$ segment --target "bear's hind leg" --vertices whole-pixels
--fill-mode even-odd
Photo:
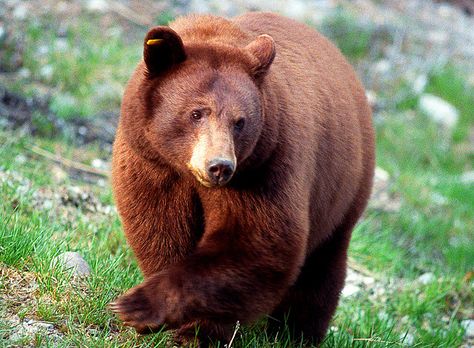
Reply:
[[[321,342],[327,331],[331,319],[337,307],[340,292],[344,286],[347,253],[347,249],[353,225],[347,226],[342,225],[334,231],[331,238],[315,249],[308,257],[295,284],[291,287],[284,299],[271,315],[268,322],[271,333],[279,332],[284,334],[284,325],[286,324],[292,339],[297,342],[302,339],[315,343]]]

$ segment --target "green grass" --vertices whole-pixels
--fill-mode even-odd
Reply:
[[[460,113],[460,118],[459,123],[453,134],[453,140],[456,142],[462,142],[469,136],[469,132],[472,131],[474,120],[474,109],[473,105],[474,99],[474,87],[467,84],[462,75],[456,68],[454,65],[446,65],[432,71],[429,77],[429,82],[427,88],[427,92],[437,95],[456,106]],[[474,156],[471,152],[471,167],[474,160]]]
[[[375,34],[375,29],[367,23],[364,23],[347,11],[342,9],[339,9],[326,18],[321,25],[320,31],[334,42],[344,55],[353,61],[366,57],[370,53],[372,39]]]
[[[350,250],[351,259],[375,275],[378,282],[384,285],[385,293],[375,297],[368,291],[342,299],[323,347],[459,347],[462,343],[463,331],[459,323],[474,311],[474,291],[468,274],[474,270],[474,186],[460,181],[460,174],[474,169],[474,157],[469,148],[469,136],[474,126],[474,89],[466,85],[462,74],[453,66],[444,66],[432,71],[425,91],[440,96],[460,110],[460,121],[449,135],[417,110],[418,98],[401,82],[397,87],[405,96],[377,119],[377,163],[390,173],[393,182],[390,190],[402,199],[400,211],[392,213],[369,210],[354,232]],[[113,204],[110,188],[88,183],[71,175],[61,178],[51,175],[59,166],[31,152],[32,142],[52,152],[60,150],[62,156],[90,164],[93,158],[109,158],[109,154],[95,145],[76,147],[60,138],[50,139],[51,126],[39,112],[32,120],[44,138],[33,138],[0,130],[0,272],[0,346],[33,344],[42,347],[165,347],[169,336],[165,333],[142,337],[122,325],[106,308],[107,303],[142,279],[131,251],[126,244],[117,215],[97,214],[69,207],[68,211],[39,208],[32,203],[41,190],[57,190],[66,185],[87,186],[104,205]],[[92,17],[71,22],[60,38],[47,17],[26,23],[22,41],[24,48],[24,65],[31,73],[30,77],[16,81],[16,88],[25,94],[35,95],[38,82],[53,89],[50,109],[64,119],[79,116],[90,116],[119,105],[122,87],[140,56],[141,37],[130,46],[124,38],[126,32],[113,30],[96,33],[93,25],[99,18]],[[343,12],[338,12],[323,24],[326,32],[352,61],[361,60],[369,54],[373,30]],[[267,337],[263,320],[251,326],[239,328],[233,347],[297,347],[284,332],[275,339]],[[40,332],[34,337],[11,340],[13,329],[6,318],[15,313],[21,318],[32,318],[53,323],[59,336],[55,338]],[[92,268],[92,275],[85,279],[76,279],[51,265],[53,258],[64,251],[79,251]],[[426,271],[434,274],[435,281],[424,286],[416,279]],[[171,13],[162,13],[156,22],[164,24],[172,18]],[[36,290],[25,293],[27,284],[37,284]],[[50,73],[45,74],[44,66],[51,66]]]
[[[472,187],[459,183],[458,176],[466,167],[466,158],[454,156],[452,147],[445,148],[437,146],[442,134],[423,116],[413,111],[392,115],[378,126],[378,162],[394,176],[393,190],[402,196],[402,208],[398,214],[370,211],[355,231],[350,251],[351,258],[376,274],[381,274],[380,282],[392,282],[384,296],[375,299],[365,292],[342,300],[323,347],[389,347],[408,346],[404,339],[408,334],[413,338],[412,347],[453,347],[461,345],[463,333],[459,323],[472,310],[473,290],[462,278],[473,268],[472,237],[474,216]],[[53,323],[61,335],[59,341],[39,332],[35,339],[37,346],[68,346],[72,345],[101,347],[164,346],[168,336],[164,334],[140,337],[131,330],[122,326],[106,307],[108,302],[130,287],[140,282],[141,277],[131,252],[126,245],[117,216],[98,215],[93,219],[78,208],[72,220],[59,218],[53,211],[40,211],[31,206],[31,197],[42,188],[59,186],[52,176],[46,175],[54,164],[33,154],[29,149],[32,141],[51,151],[60,146],[64,157],[78,157],[86,163],[100,154],[95,146],[78,149],[47,139],[18,137],[8,133],[0,133],[0,166],[3,172],[11,173],[8,183],[2,183],[0,202],[0,267],[24,274],[31,274],[38,286],[30,305],[17,311],[25,318],[36,318]],[[291,347],[288,336],[283,333],[276,342],[266,336],[264,320],[252,326],[239,329],[234,347]],[[80,252],[92,267],[92,276],[84,280],[72,279],[69,274],[51,267],[51,261],[57,254],[70,250]],[[91,187],[104,204],[111,204],[110,188]],[[426,285],[419,284],[415,278],[427,271],[435,273],[436,281]],[[0,337],[11,344],[8,323],[0,319]],[[66,178],[59,185],[86,185],[79,180]],[[18,160],[19,155],[26,156],[26,160]]]
[[[30,73],[14,81],[13,85],[17,91],[28,96],[37,96],[38,85],[47,90],[50,97],[50,110],[58,116],[65,119],[76,117],[92,117],[101,112],[111,110],[115,111],[119,108],[124,86],[141,55],[141,36],[130,40],[130,35],[118,26],[104,25],[99,16],[88,13],[81,13],[74,21],[61,20],[63,28],[59,31],[57,27],[50,24],[54,22],[48,15],[26,21],[14,46],[6,49],[6,51],[14,51],[18,46],[22,47],[22,68]],[[41,122],[41,118],[37,118],[36,122]],[[141,34],[145,35],[145,28]],[[140,31],[133,31],[135,35]]]
[[[396,216],[381,216],[382,223],[390,227],[391,231],[386,237],[397,240],[400,246],[405,248],[407,257],[416,256],[423,267],[436,267],[440,270],[447,268],[450,272],[462,274],[472,270],[474,266],[474,256],[472,249],[474,242],[474,195],[473,184],[461,182],[462,173],[474,170],[474,154],[469,143],[468,134],[474,127],[474,88],[466,85],[456,70],[450,66],[433,71],[426,90],[445,99],[454,105],[460,112],[460,120],[450,134],[433,123],[425,116],[416,111],[416,107],[409,108],[401,112],[389,114],[379,123],[377,131],[377,155],[379,164],[396,178],[393,190],[401,194],[404,202],[401,213]],[[414,268],[409,264],[401,264],[400,270]]]

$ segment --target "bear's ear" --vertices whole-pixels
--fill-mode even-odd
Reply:
[[[165,26],[157,26],[150,30],[145,37],[143,58],[149,75],[152,77],[165,71],[174,65],[183,62],[186,58],[183,42],[178,34],[170,28]]]
[[[246,51],[252,55],[256,59],[251,68],[254,76],[257,79],[265,75],[273,61],[276,53],[275,43],[272,37],[268,35],[264,34],[258,36],[255,40],[248,44],[245,48]]]

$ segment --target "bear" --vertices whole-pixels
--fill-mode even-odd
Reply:
[[[142,333],[172,329],[177,343],[206,345],[229,340],[237,320],[244,325],[266,317],[269,332],[288,331],[292,339],[318,343],[324,338],[345,280],[347,252],[352,230],[365,208],[371,191],[375,160],[372,118],[363,87],[353,69],[336,47],[311,27],[276,14],[253,12],[230,19],[209,15],[188,15],[177,19],[168,26],[155,26],[144,37],[143,56],[125,89],[112,157],[112,183],[115,200],[127,240],[137,259],[145,281],[111,302],[110,307],[124,323]]]

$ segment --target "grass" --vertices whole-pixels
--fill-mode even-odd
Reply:
[[[465,168],[469,157],[454,157],[454,143],[447,148],[436,147],[442,135],[425,117],[413,111],[389,116],[378,127],[378,162],[394,176],[393,190],[401,195],[403,204],[399,214],[370,211],[354,233],[350,255],[361,265],[378,274],[384,274],[380,281],[391,279],[386,294],[376,300],[368,292],[343,299],[323,347],[382,347],[403,346],[430,347],[455,347],[461,344],[463,335],[460,320],[469,316],[474,298],[473,289],[464,277],[474,266],[472,253],[474,212],[471,188],[456,179]],[[64,156],[77,158],[86,163],[97,156],[105,156],[94,146],[76,148],[48,139],[31,139],[0,132],[0,168],[11,175],[1,184],[0,211],[0,264],[3,269],[29,275],[38,286],[28,306],[14,311],[25,318],[34,318],[53,323],[60,336],[54,340],[49,335],[39,332],[34,339],[36,346],[94,346],[113,347],[165,345],[166,334],[139,337],[130,329],[123,327],[106,308],[108,302],[130,287],[140,282],[141,276],[131,253],[127,247],[116,215],[87,214],[79,208],[73,210],[73,215],[67,219],[61,218],[55,210],[39,210],[32,206],[32,198],[38,190],[66,185],[88,185],[106,205],[111,203],[110,189],[86,184],[80,180],[67,177],[61,181],[44,174],[52,171],[54,164],[36,156],[28,150],[31,140],[52,151],[60,147]],[[79,251],[91,265],[92,276],[84,280],[72,279],[69,274],[50,267],[53,257],[67,250]],[[270,341],[264,332],[265,322],[259,322],[252,327],[240,329],[234,347],[292,347],[285,334],[276,342]],[[25,344],[32,338],[21,338],[21,342],[10,342],[11,326],[0,318],[0,337],[9,344]],[[417,277],[424,272],[432,272],[437,280],[425,286],[417,282]],[[15,303],[7,301],[7,311]]]
[[[89,13],[80,13],[74,21],[67,19],[58,19],[61,29],[50,24],[56,22],[46,14],[27,20],[14,41],[5,46],[5,62],[21,47],[23,72],[19,78],[15,80],[11,87],[28,96],[38,96],[38,89],[48,91],[43,93],[50,99],[50,110],[59,117],[66,120],[75,117],[91,117],[105,111],[114,110],[119,108],[124,86],[137,62],[140,58],[140,50],[141,36],[129,40],[130,35],[118,26],[104,25],[99,16]],[[36,121],[41,123],[41,116]]]
[[[379,165],[390,173],[392,180],[391,190],[401,198],[400,212],[392,213],[369,210],[354,232],[350,250],[351,259],[374,274],[385,292],[376,296],[369,291],[342,299],[323,347],[457,347],[461,345],[464,333],[459,321],[469,318],[474,309],[474,292],[472,274],[474,267],[474,185],[460,181],[461,174],[474,169],[473,153],[469,149],[469,137],[474,127],[474,89],[466,85],[462,75],[454,66],[443,66],[430,73],[426,91],[444,98],[460,110],[460,121],[450,134],[446,133],[417,110],[417,96],[409,95],[377,118],[377,160]],[[29,151],[32,142],[52,152],[60,150],[62,155],[89,164],[95,158],[109,158],[110,154],[95,145],[76,147],[61,139],[33,138],[0,130],[0,314],[0,346],[31,345],[41,347],[165,347],[169,334],[163,333],[142,337],[120,324],[106,307],[108,302],[142,280],[132,253],[126,245],[117,214],[92,213],[80,205],[64,207],[54,199],[50,209],[44,207],[44,192],[56,192],[64,187],[76,185],[92,191],[103,205],[113,204],[109,185],[92,184],[73,174],[56,176],[57,165]],[[140,54],[140,47],[127,44],[123,32],[110,30],[99,36],[92,29],[97,17],[72,22],[60,36],[48,23],[48,17],[26,22],[24,34],[24,65],[32,74],[15,84],[25,94],[36,94],[36,82],[54,89],[50,107],[61,118],[87,117],[118,106],[123,85]],[[355,61],[368,56],[372,31],[342,12],[329,19],[324,25],[345,54]],[[267,337],[264,319],[252,326],[239,329],[233,347],[293,347],[284,332],[275,340]],[[91,276],[84,279],[73,278],[66,272],[52,266],[54,257],[65,251],[79,251],[92,268]],[[39,332],[32,336],[11,337],[16,330],[8,319],[14,315],[27,319],[41,320],[54,324],[54,334]],[[46,136],[49,125],[39,113],[33,120]],[[425,272],[433,273],[435,281],[423,285],[416,279]],[[164,12],[157,21],[168,22],[172,16]]]
[[[325,19],[319,29],[322,33],[331,39],[338,47],[344,55],[354,61],[356,61],[365,57],[370,53],[372,40],[375,34],[375,29],[371,26],[355,17],[347,11],[340,8]]]

